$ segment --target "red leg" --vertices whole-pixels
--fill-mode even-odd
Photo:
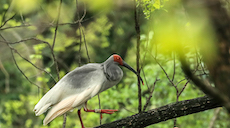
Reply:
[[[108,114],[112,114],[117,111],[119,110],[105,109],[101,109],[89,110],[87,107],[87,103],[85,103],[84,111],[86,112],[90,112],[101,113],[102,115],[102,113]],[[101,114],[101,118],[102,118],[102,116]]]
[[[79,119],[81,124],[82,128],[85,128],[83,124],[83,122],[81,116],[81,109],[79,109],[78,112]]]

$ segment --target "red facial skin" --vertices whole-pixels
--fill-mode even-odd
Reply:
[[[120,56],[115,54],[114,56],[113,54],[114,60],[114,61],[120,63],[118,64],[123,65],[123,61],[121,57]]]
[[[122,66],[123,66],[123,62],[122,58],[118,55],[114,54],[116,55],[113,55],[115,63],[116,62],[117,62]],[[143,83],[142,78],[141,80],[143,85],[144,85],[144,81]]]

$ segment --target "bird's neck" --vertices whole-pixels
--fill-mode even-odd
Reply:
[[[108,63],[110,64],[104,64],[103,66],[103,70],[105,75],[107,79],[107,80],[111,81],[115,81],[119,80],[119,82],[123,75],[123,72],[117,64],[113,63]]]
[[[108,63],[104,63],[106,62],[102,63],[103,71],[108,81],[109,80],[110,80],[109,76],[107,72],[107,70],[110,64]]]

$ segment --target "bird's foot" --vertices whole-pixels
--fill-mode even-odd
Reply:
[[[119,111],[118,110],[108,109],[95,109],[95,113],[99,113],[112,114],[115,112]]]
[[[113,114],[113,113],[118,111],[119,110],[107,109],[100,109],[90,110],[86,108],[84,108],[84,111],[87,112],[91,112],[100,113],[101,120],[103,118],[102,115],[103,113],[108,114]]]
[[[96,114],[97,113],[100,113],[100,117],[102,120],[103,116],[102,115],[103,113],[108,114],[112,114],[117,111],[119,110],[106,109],[95,109]]]

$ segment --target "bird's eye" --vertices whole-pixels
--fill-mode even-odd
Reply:
[[[118,60],[121,58],[117,57],[117,61]]]

